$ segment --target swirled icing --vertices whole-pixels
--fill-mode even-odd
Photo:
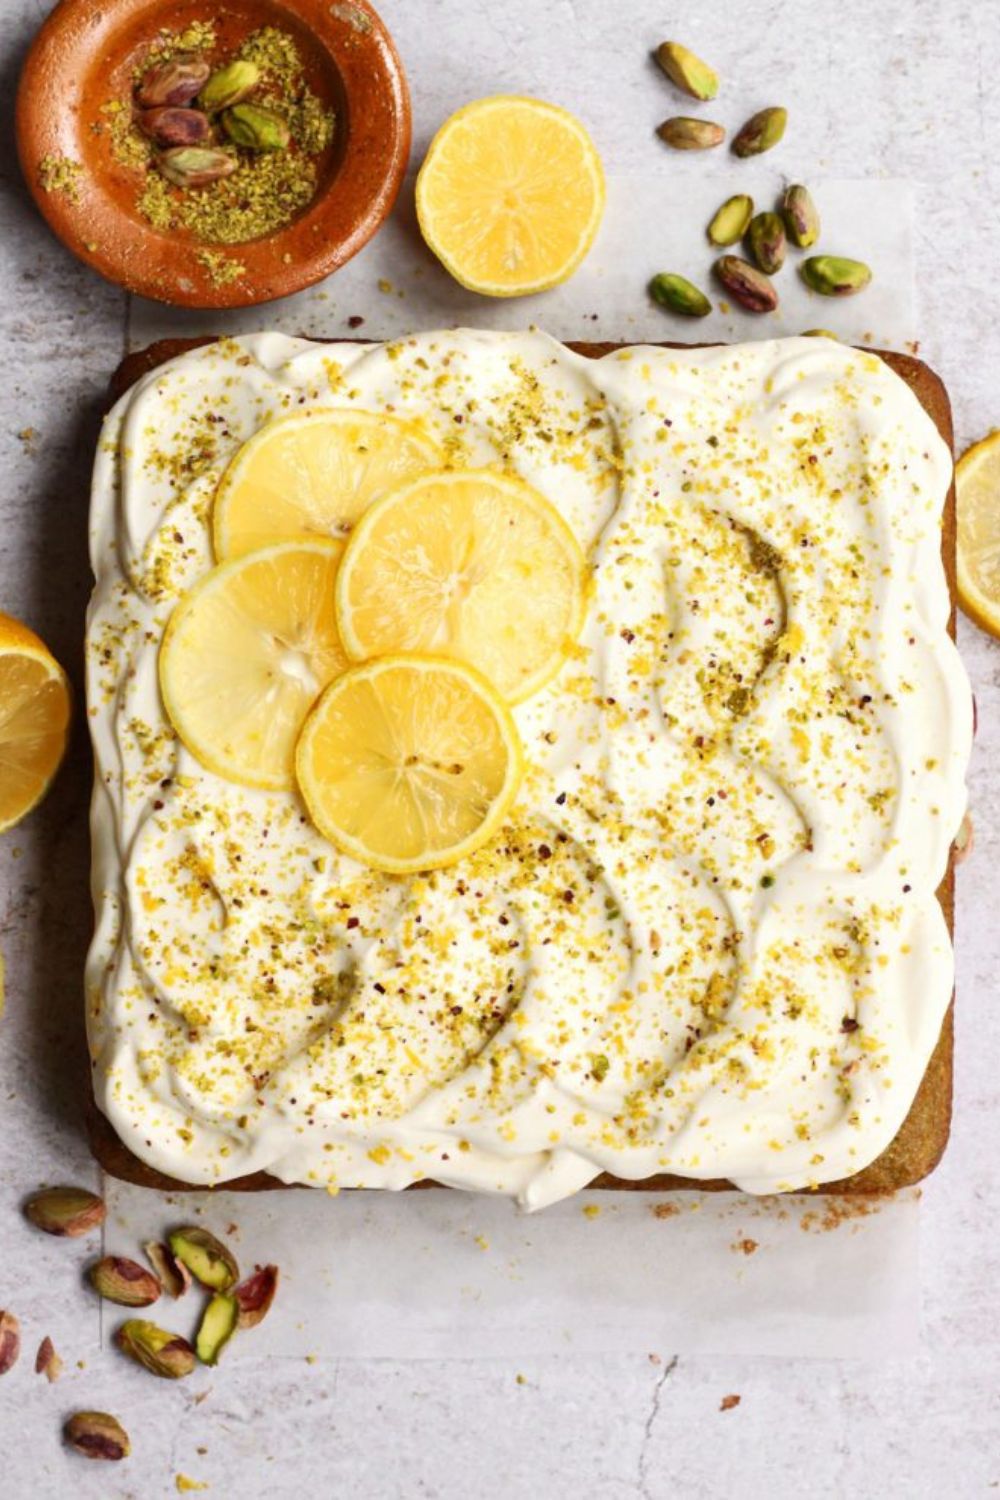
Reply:
[[[92,817],[97,924],[86,976],[96,1098],[126,1145],[155,1167],[191,1183],[216,1184],[255,1170],[314,1186],[400,1188],[419,1179],[511,1194],[533,1208],[572,1193],[604,1170],[632,1180],[669,1170],[693,1178],[727,1177],[752,1193],[792,1189],[852,1175],[885,1149],[907,1113],[939,1032],[952,988],[952,952],[936,893],[963,810],[972,718],[967,681],[946,628],[950,600],[940,555],[940,518],[952,468],[947,448],[909,388],[880,359],[816,337],[686,351],[638,346],[589,361],[543,335],[454,331],[369,346],[256,335],[189,352],[139,381],[108,416],[94,475],[87,687],[97,768]],[[321,405],[391,411],[424,423],[456,464],[499,464],[529,480],[560,509],[589,554],[593,601],[580,641],[553,684],[515,710],[529,768],[511,822],[496,842],[453,868],[413,879],[386,878],[343,857],[310,826],[298,797],[236,787],[200,766],[174,736],[157,694],[157,649],[175,601],[212,563],[208,520],[215,482],[235,449],[275,414]]]

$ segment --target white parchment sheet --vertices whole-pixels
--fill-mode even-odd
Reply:
[[[588,1192],[529,1217],[504,1200],[439,1190],[393,1194],[345,1192],[334,1199],[319,1191],[163,1196],[108,1181],[108,1249],[135,1255],[141,1243],[194,1216],[231,1240],[245,1269],[271,1260],[282,1268],[282,1287],[269,1321],[228,1348],[227,1361],[258,1354],[374,1357],[525,1356],[562,1352],[643,1351],[877,1357],[911,1354],[918,1346],[918,1192],[848,1207],[850,1201],[803,1197],[754,1200],[739,1194]],[[391,222],[357,258],[320,287],[273,305],[234,313],[183,313],[136,300],[131,308],[130,343],[136,349],[159,337],[272,329],[315,336],[385,338],[421,329],[459,325],[514,329],[536,324],[560,339],[732,341],[779,336],[821,326],[854,343],[905,350],[916,337],[913,301],[913,196],[910,184],[891,180],[810,182],[824,224],[820,249],[865,259],[873,268],[873,285],[857,298],[825,299],[809,293],[794,270],[802,255],[792,249],[777,282],[782,306],[767,318],[720,308],[703,227],[733,187],[733,178],[684,181],[681,205],[655,176],[636,174],[610,179],[605,221],[588,261],[567,285],[533,299],[491,300],[469,294],[448,278],[418,238],[409,181]],[[705,320],[683,320],[661,312],[644,291],[650,276],[661,270],[678,271],[712,292],[715,309]],[[748,171],[738,181],[761,208],[773,205],[784,183],[778,175]],[[162,1313],[180,1331],[193,1332],[198,1300],[191,1297]]]

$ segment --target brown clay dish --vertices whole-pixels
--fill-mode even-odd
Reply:
[[[880,1157],[850,1178],[821,1185],[819,1194],[858,1195],[891,1193],[919,1182],[937,1166],[949,1139],[952,1104],[954,1036],[954,1000],[944,1018],[941,1033],[907,1117],[896,1136]],[[191,1186],[154,1170],[133,1153],[97,1108],[88,1079],[87,1125],[92,1151],[104,1171],[126,1182],[163,1191],[191,1190]],[[934,371],[917,358],[891,352],[875,351],[911,388],[952,450],[954,445],[951,409],[946,387]],[[112,403],[149,371],[193,348],[215,341],[209,337],[160,341],[126,358],[112,377],[110,392]],[[699,1181],[666,1173],[639,1180],[623,1180],[604,1173],[589,1186],[622,1190],[670,1191],[679,1189],[730,1190],[732,1183],[722,1180]],[[942,527],[942,555],[953,602],[948,631],[955,638],[955,591],[956,501],[953,483],[945,503]],[[264,1171],[219,1184],[224,1190],[255,1191],[288,1187]],[[954,933],[954,850],[937,895],[950,932]],[[582,355],[598,358],[622,346],[614,343],[571,343],[567,346]],[[439,1186],[431,1180],[413,1184],[417,1189]]]
[[[382,224],[393,206],[408,162],[411,134],[409,95],[402,66],[386,27],[364,0],[110,0],[61,0],[39,30],[21,73],[16,116],[18,149],[24,177],[43,215],[67,248],[107,278],[130,291],[174,305],[219,308],[258,304],[290,294],[323,279],[358,252]],[[111,98],[130,99],[133,69],[159,33],[208,21],[215,25],[218,58],[229,57],[251,31],[270,25],[292,35],[302,53],[308,86],[336,116],[334,139],[318,163],[319,183],[314,199],[288,226],[265,237],[234,246],[205,245],[186,232],[156,230],[136,210],[138,174],[113,160],[99,112]],[[42,162],[78,162],[73,191],[44,187]],[[207,249],[225,254],[244,269],[225,285],[197,255]]]

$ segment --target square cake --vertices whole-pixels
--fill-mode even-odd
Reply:
[[[428,1182],[511,1195],[537,1209],[596,1181],[718,1183],[764,1194],[858,1180],[898,1142],[940,1040],[954,985],[950,934],[937,894],[964,811],[972,695],[948,630],[951,605],[940,530],[952,472],[950,450],[909,382],[886,360],[821,337],[706,348],[625,347],[593,359],[542,334],[446,331],[381,344],[319,343],[266,333],[189,349],[138,378],[108,416],[95,469],[90,540],[96,584],[88,622],[88,696],[96,765],[92,820],[96,930],[87,969],[87,1014],[97,1109],[146,1180],[213,1186],[239,1181],[395,1189]],[[368,423],[384,453],[406,428],[410,467],[379,464],[355,435],[351,472],[320,463],[318,442],[275,464],[244,548],[337,544],[332,570],[361,513],[418,469],[531,490],[572,535],[586,569],[585,606],[553,674],[508,709],[523,765],[514,799],[486,841],[440,868],[394,874],[326,835],[303,788],[233,776],[228,734],[205,747],[161,690],[165,634],[236,551],[220,512],[248,446],[297,416],[310,441],[331,416]],[[363,454],[364,500],[328,535],[302,495],[356,483]],[[303,685],[303,715],[323,686],[286,655],[280,669]],[[544,617],[532,581],[514,607],[537,633]],[[933,1138],[947,1135],[947,1086],[932,1083]],[[226,678],[200,687],[229,711]],[[905,1164],[868,1187],[911,1181]],[[246,669],[235,638],[233,681]],[[493,645],[488,615],[475,637]]]

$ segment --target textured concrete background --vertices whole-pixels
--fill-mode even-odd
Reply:
[[[1000,1487],[1000,1083],[1000,925],[994,873],[1000,857],[1000,647],[963,621],[960,640],[978,693],[980,731],[971,778],[977,854],[960,873],[957,1109],[951,1149],[922,1200],[925,1353],[906,1361],[883,1349],[866,1365],[820,1361],[625,1357],[442,1363],[246,1361],[187,1390],[157,1382],[98,1347],[99,1327],[70,1247],[30,1232],[17,1213],[21,1197],[43,1179],[96,1180],[80,1130],[81,968],[88,931],[86,807],[89,772],[83,723],[78,723],[72,756],[44,808],[0,845],[0,932],[8,966],[8,1009],[0,1030],[0,1303],[18,1311],[26,1332],[26,1357],[0,1388],[0,1494],[158,1499],[174,1493],[178,1472],[206,1482],[216,1496],[481,1497],[681,1497],[986,1495]],[[443,116],[470,97],[503,90],[536,93],[577,110],[593,129],[609,169],[663,174],[665,214],[683,211],[683,180],[704,164],[667,162],[649,127],[677,105],[644,56],[666,32],[689,41],[718,65],[749,109],[780,100],[795,113],[781,166],[798,178],[904,176],[918,182],[917,266],[922,354],[943,373],[952,393],[960,446],[1000,421],[1000,330],[996,321],[1000,172],[1000,7],[995,0],[840,0],[836,7],[797,0],[726,0],[725,5],[609,0],[382,0],[414,89],[416,157]],[[0,8],[0,93],[3,97],[0,438],[0,606],[35,625],[80,683],[82,620],[89,584],[85,550],[87,479],[105,380],[124,350],[128,300],[64,254],[34,213],[19,179],[11,137],[11,104],[21,58],[46,3],[5,0]],[[115,1470],[65,1456],[57,1443],[61,1417],[77,1406],[104,1406],[127,1419],[137,1454]],[[66,1377],[52,1389],[29,1369],[37,1339],[47,1331],[69,1362]],[[326,333],[344,334],[343,314],[332,312]],[[726,1394],[740,1393],[740,1406],[720,1412]]]

